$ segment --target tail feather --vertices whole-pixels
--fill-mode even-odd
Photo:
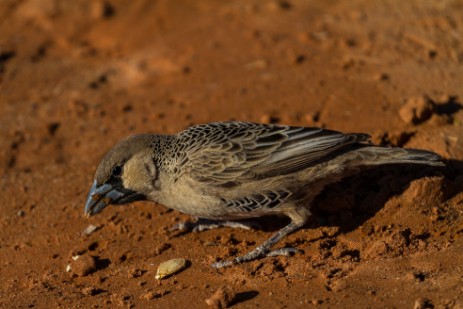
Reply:
[[[416,149],[404,149],[407,153],[403,156],[403,160],[412,163],[424,164],[436,166],[444,166],[441,156],[433,152],[424,150]]]
[[[390,148],[377,146],[371,146],[359,149],[359,151],[363,157],[364,160],[368,162],[369,165],[392,164],[422,164],[434,166],[445,166],[439,155],[433,152],[419,149],[409,149],[394,147]]]

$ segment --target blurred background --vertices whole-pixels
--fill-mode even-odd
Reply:
[[[442,216],[442,239],[436,240],[438,250],[461,235],[459,207],[463,198],[459,191],[463,146],[463,0],[430,1],[248,0],[237,1],[99,0],[90,1],[26,0],[1,0],[0,7],[0,183],[4,193],[0,196],[0,245],[1,305],[7,307],[46,306],[52,299],[55,306],[98,305],[144,306],[154,298],[165,307],[185,305],[191,295],[201,294],[195,306],[202,307],[204,300],[222,279],[207,267],[212,255],[228,256],[229,252],[206,253],[203,245],[191,253],[187,245],[198,242],[198,236],[173,240],[158,231],[183,216],[145,203],[123,209],[116,208],[90,221],[99,227],[100,234],[82,237],[80,233],[90,223],[82,216],[84,200],[99,159],[116,142],[129,134],[147,132],[172,135],[190,125],[214,121],[235,120],[322,127],[349,132],[367,132],[377,144],[434,150],[449,160],[451,179],[439,178],[417,185],[416,190],[394,205],[415,205],[418,198],[438,209],[422,211],[424,215]],[[328,291],[338,289],[350,297],[350,304],[397,306],[453,303],[461,302],[461,288],[457,288],[458,276],[430,284],[438,287],[425,298],[410,282],[415,282],[413,271],[402,267],[402,273],[411,273],[411,280],[382,286],[371,277],[374,288],[361,287],[361,278],[346,285],[331,278],[341,279],[360,264],[358,260],[338,278],[327,268],[320,278],[320,269],[307,262],[310,255],[303,255],[295,265],[279,264],[265,273],[257,261],[253,270],[243,268],[231,280],[238,291],[258,291],[258,297],[242,294],[238,304],[280,306],[291,304],[337,305],[337,301]],[[161,288],[141,275],[153,271],[147,265],[161,261],[162,250],[153,255],[153,246],[167,240],[171,247],[166,254],[194,254],[201,267],[182,281]],[[63,271],[74,252],[86,252],[109,261],[92,276],[69,275]],[[377,221],[393,223],[403,219],[404,226],[423,210],[411,208],[397,218],[386,212]],[[337,240],[344,245],[361,251],[370,245],[362,241],[359,233],[354,240]],[[297,243],[302,238],[318,239],[328,231],[305,231],[292,241]],[[251,236],[243,232],[239,241],[259,242],[267,236],[264,232]],[[405,302],[377,291],[394,291],[412,295]],[[261,281],[287,266],[281,281]],[[272,299],[262,300],[261,296],[269,294],[271,286],[280,287]],[[419,219],[413,223],[418,228],[436,223]],[[324,264],[343,269],[338,259]],[[204,276],[199,286],[190,282],[198,276]],[[160,289],[171,294],[157,297],[152,296]],[[303,295],[295,291],[310,287],[312,292]],[[439,193],[443,186],[452,188],[447,195]],[[316,240],[307,252],[318,251]],[[443,258],[432,258],[451,268]],[[141,250],[140,239],[146,241],[146,249]],[[428,265],[427,274],[439,270]],[[230,233],[218,230],[213,237]],[[437,297],[442,290],[446,290],[446,297]],[[289,284],[297,290],[285,292]],[[462,241],[455,251],[462,253]],[[425,228],[419,233],[435,233]],[[389,268],[383,276],[394,272]],[[291,282],[288,277],[302,279]]]

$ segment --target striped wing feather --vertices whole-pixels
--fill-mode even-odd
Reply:
[[[178,160],[185,163],[182,169],[192,177],[200,181],[216,185],[223,185],[230,182],[238,182],[249,179],[272,177],[278,175],[283,175],[306,168],[336,151],[348,145],[368,140],[369,136],[365,134],[344,134],[339,132],[317,128],[296,127],[275,125],[238,122],[223,122],[194,126],[180,133],[178,142],[183,146],[183,159]]]

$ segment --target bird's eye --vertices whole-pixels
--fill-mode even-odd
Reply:
[[[112,175],[116,177],[120,177],[122,173],[122,167],[119,165],[115,166],[114,166],[112,171]]]

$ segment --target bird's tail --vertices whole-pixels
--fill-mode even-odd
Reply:
[[[434,166],[445,166],[439,155],[433,152],[419,149],[408,149],[396,147],[367,146],[366,146],[356,150],[357,154],[362,157],[360,161],[369,165],[396,164],[422,164]]]

